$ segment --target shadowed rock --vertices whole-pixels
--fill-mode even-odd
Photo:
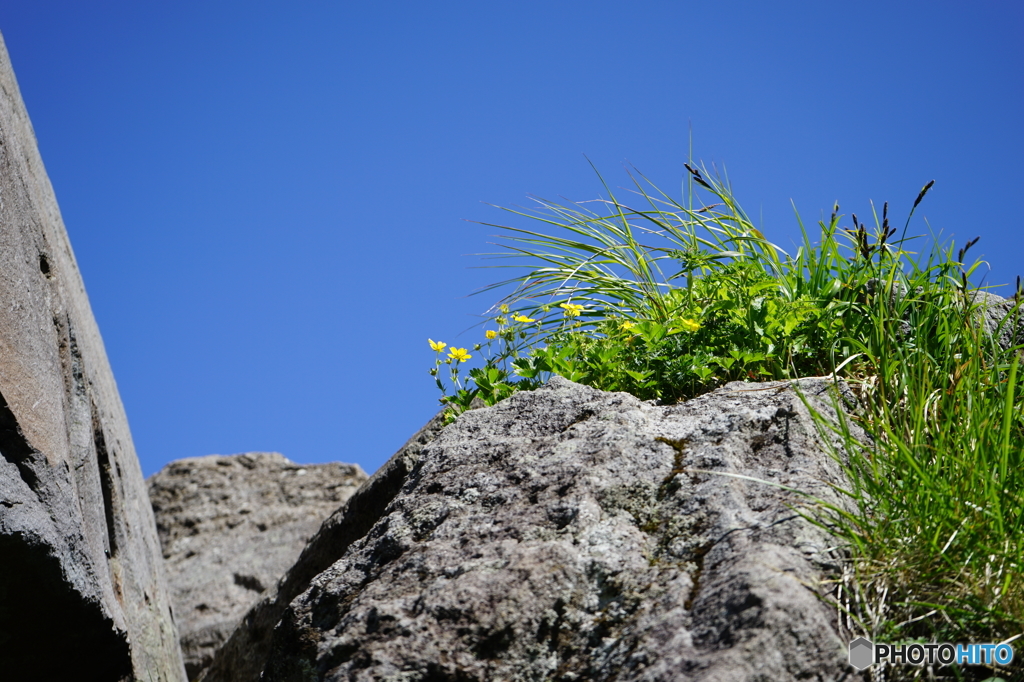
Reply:
[[[192,680],[204,669],[250,606],[290,568],[320,524],[368,478],[359,466],[339,463],[298,465],[277,453],[250,453],[232,456],[210,456],[173,461],[147,481],[166,563],[171,597],[180,634],[187,673]]]
[[[105,351],[2,39],[0,39],[0,677],[6,680],[183,681],[185,676],[169,604],[154,521],[125,414]]]

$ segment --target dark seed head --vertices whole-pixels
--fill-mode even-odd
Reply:
[[[936,180],[931,180],[923,187],[916,199],[913,205],[912,210],[916,208],[921,202],[925,196],[934,184]]]

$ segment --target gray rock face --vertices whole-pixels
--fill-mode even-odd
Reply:
[[[164,555],[173,608],[180,634],[188,678],[196,679],[251,605],[290,568],[321,523],[351,496],[368,477],[359,466],[340,463],[297,465],[278,453],[250,453],[238,455],[191,458],[172,462],[147,481]]]
[[[467,412],[420,450],[397,491],[365,534],[346,543],[342,554],[284,609],[274,631],[262,679],[273,681],[356,680],[837,680],[849,670],[835,609],[821,599],[829,589],[823,579],[838,567],[831,537],[793,511],[805,500],[791,488],[840,504],[828,484],[844,484],[841,468],[824,450],[806,409],[789,384],[734,384],[678,406],[656,406],[623,394],[604,393],[555,377],[544,389],[518,394],[494,407]],[[813,405],[830,414],[827,380],[809,378],[798,383]]]
[[[102,342],[2,39],[0,41],[0,493],[0,676],[13,680],[121,680],[184,681],[185,675],[167,593],[154,520],[126,418]]]

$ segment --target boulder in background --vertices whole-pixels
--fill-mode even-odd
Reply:
[[[336,463],[299,465],[277,453],[250,453],[232,456],[213,456],[183,459],[170,463],[147,481],[164,555],[173,608],[180,634],[188,678],[196,679],[251,605],[290,568],[321,523],[350,497],[368,477],[358,465]]]

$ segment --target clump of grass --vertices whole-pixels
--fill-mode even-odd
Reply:
[[[608,198],[570,205],[538,200],[535,211],[504,209],[540,223],[538,230],[492,224],[505,232],[502,257],[525,258],[527,272],[489,287],[516,286],[491,312],[482,342],[474,346],[482,363],[460,381],[461,356],[439,356],[432,371],[453,417],[476,401],[491,404],[518,390],[535,389],[553,373],[598,388],[670,403],[696,396],[728,381],[831,375],[843,378],[857,390],[863,409],[852,417],[870,436],[868,443],[856,439],[845,421],[837,427],[846,447],[854,513],[833,509],[823,522],[850,547],[853,571],[847,582],[845,613],[850,627],[878,641],[1005,641],[1024,631],[1024,588],[1022,582],[1024,503],[1024,403],[1018,383],[1018,347],[1003,348],[981,327],[969,278],[978,264],[964,265],[972,240],[954,254],[954,246],[932,248],[926,258],[912,258],[906,233],[913,214],[933,184],[924,185],[897,240],[885,204],[870,228],[854,214],[847,225],[836,205],[813,241],[801,222],[802,243],[792,255],[766,240],[736,202],[728,181],[688,165],[686,201],[674,199],[637,174],[627,203],[603,184]],[[439,375],[446,361],[453,384],[451,396]]]
[[[643,398],[673,402],[698,395],[731,380],[781,379],[830,373],[850,351],[840,343],[845,334],[859,339],[864,333],[863,303],[879,289],[905,286],[902,275],[891,263],[903,254],[887,241],[895,230],[888,225],[887,207],[883,209],[882,233],[870,244],[866,228],[853,217],[856,229],[848,234],[839,227],[838,206],[822,229],[822,244],[812,245],[805,231],[803,244],[792,257],[765,239],[736,202],[727,183],[688,165],[691,194],[686,206],[638,176],[630,196],[636,207],[619,200],[605,183],[609,198],[567,206],[539,199],[536,212],[504,209],[558,229],[555,235],[517,227],[490,225],[508,231],[500,257],[525,258],[531,270],[484,290],[518,285],[492,312],[495,327],[475,349],[483,352],[484,367],[468,372],[475,386],[462,386],[453,374],[453,393],[438,379],[444,401],[457,412],[478,397],[488,404],[517,388],[533,388],[553,373],[606,390],[627,391]],[[844,240],[856,244],[855,258],[845,256],[840,248]],[[710,195],[710,202],[700,202],[695,187]],[[439,363],[431,373],[438,378]]]
[[[850,624],[875,641],[909,641],[996,642],[1016,640],[1024,630],[1024,534],[1024,427],[1019,370],[1020,347],[1003,348],[980,326],[978,305],[961,278],[950,277],[951,252],[933,268],[913,273],[921,288],[905,298],[907,327],[900,331],[907,343],[878,343],[892,332],[876,321],[873,338],[849,341],[860,354],[850,366],[850,381],[859,381],[865,409],[858,419],[873,438],[866,443],[853,437],[846,423],[838,428],[848,454],[851,490],[846,491],[858,509],[855,514],[834,514],[831,529],[848,542],[855,560],[845,606]],[[909,675],[910,670],[892,669],[890,680]],[[992,673],[977,671],[961,679],[981,679]],[[1016,310],[1001,323],[1016,326]]]

